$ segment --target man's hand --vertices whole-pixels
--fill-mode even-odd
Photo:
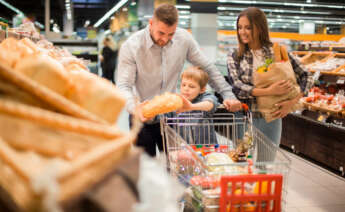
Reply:
[[[142,107],[146,104],[147,104],[148,101],[145,101],[141,103],[137,105],[137,106],[134,112],[135,113],[134,115],[139,118],[141,122],[145,122],[154,119],[152,118],[147,118],[143,116],[142,111]]]
[[[242,105],[240,101],[232,99],[225,99],[223,102],[224,107],[229,111],[234,112],[238,111],[242,109]]]

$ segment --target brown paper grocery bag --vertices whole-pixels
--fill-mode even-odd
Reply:
[[[275,44],[273,48],[275,53],[274,63],[270,64],[267,72],[254,72],[254,76],[253,81],[255,88],[267,88],[272,84],[278,81],[282,80],[286,80],[290,81],[294,85],[292,90],[288,93],[283,95],[265,96],[261,96],[257,97],[258,110],[259,110],[267,122],[270,122],[276,119],[271,114],[278,109],[275,104],[288,100],[294,99],[298,96],[300,92],[300,88],[297,83],[294,71],[290,62],[287,55],[285,48],[281,49],[281,45]],[[298,108],[294,107],[290,109],[292,111]]]

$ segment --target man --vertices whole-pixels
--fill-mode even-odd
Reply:
[[[178,20],[178,12],[174,5],[163,4],[155,9],[153,17],[146,28],[135,33],[126,40],[121,47],[118,65],[117,86],[123,91],[127,98],[127,103],[126,107],[130,114],[136,113],[144,124],[142,129],[138,136],[137,145],[144,147],[146,152],[153,157],[156,153],[156,144],[161,151],[163,149],[162,140],[159,123],[157,119],[153,120],[148,120],[143,117],[140,111],[140,105],[136,108],[136,100],[142,102],[150,99],[165,92],[176,92],[178,78],[181,71],[186,60],[206,71],[210,78],[209,82],[210,86],[222,95],[224,99],[223,104],[229,110],[234,112],[241,109],[241,104],[232,93],[231,88],[219,71],[216,68],[202,53],[198,45],[190,33],[183,29],[177,28]]]

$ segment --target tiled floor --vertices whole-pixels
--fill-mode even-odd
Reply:
[[[290,157],[292,161],[288,184],[287,206],[286,209],[287,212],[345,212],[345,179],[335,175],[324,169],[305,160],[298,156],[288,152],[285,153]]]

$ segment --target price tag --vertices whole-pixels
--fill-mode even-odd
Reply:
[[[309,43],[305,44],[305,50],[309,50],[309,44],[307,44]]]
[[[318,115],[320,116],[316,119],[320,122],[325,122],[327,117],[328,116],[322,115]]]
[[[345,84],[345,78],[339,78],[336,83],[337,84]]]

